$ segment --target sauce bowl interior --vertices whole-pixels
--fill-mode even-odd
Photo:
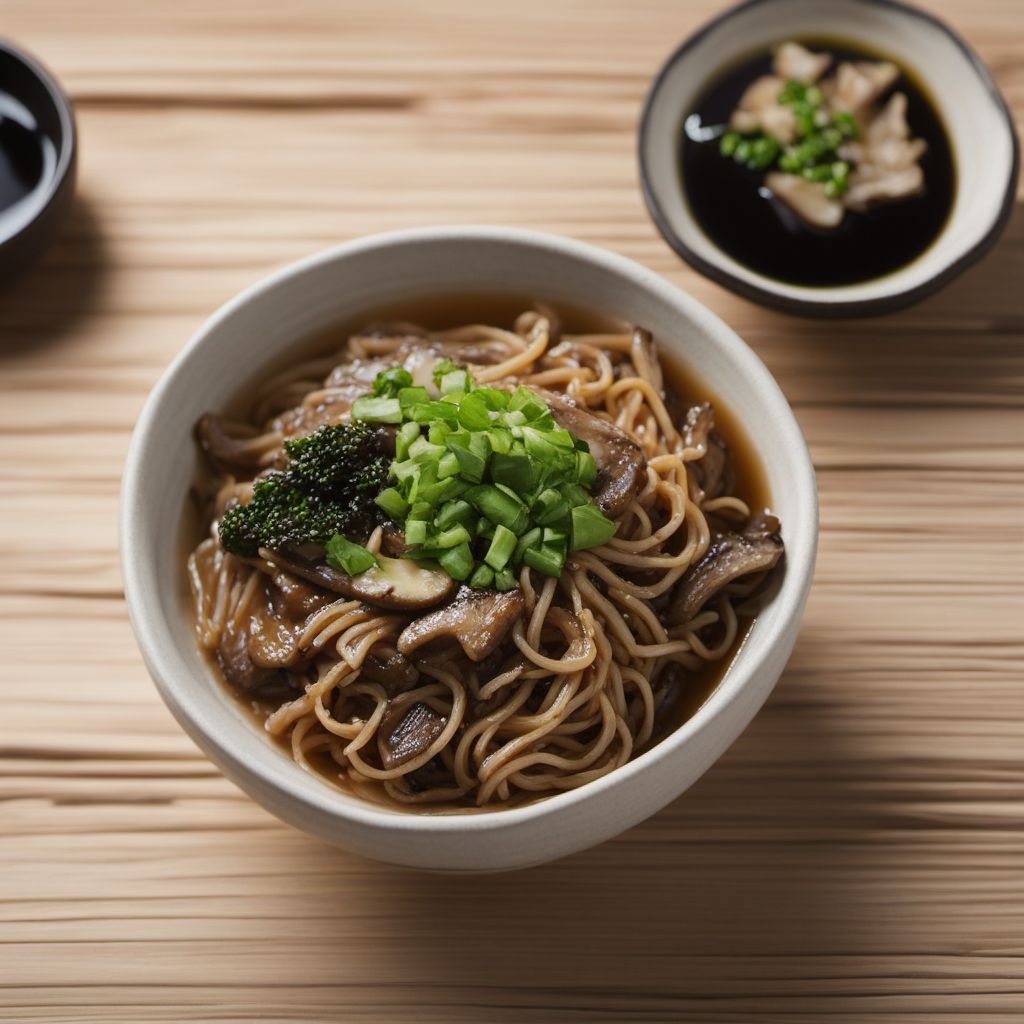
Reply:
[[[661,233],[679,254],[709,277],[751,299],[798,313],[827,316],[862,315],[888,311],[929,295],[978,258],[994,243],[1011,213],[1017,180],[1018,143],[1007,107],[982,63],[954,32],[928,14],[887,0],[754,0],[721,15],[684,43],[670,58],[653,83],[644,110],[639,143],[642,182],[648,207]],[[931,246],[910,263],[882,277],[840,286],[810,287],[787,283],[751,270],[715,245],[700,228],[685,199],[680,179],[679,144],[683,122],[709,84],[727,67],[788,39],[833,39],[895,61],[923,85],[946,127],[953,152],[957,188],[946,225]]]

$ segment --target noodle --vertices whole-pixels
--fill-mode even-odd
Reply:
[[[670,404],[657,351],[640,333],[566,335],[552,311],[543,308],[520,315],[512,331],[478,324],[433,333],[408,323],[384,325],[355,335],[335,358],[312,360],[276,377],[254,395],[249,423],[223,424],[236,462],[210,482],[209,534],[188,558],[198,642],[218,660],[230,681],[256,701],[268,733],[288,743],[295,761],[310,771],[326,772],[361,796],[397,806],[420,805],[495,807],[584,785],[624,764],[667,727],[672,703],[695,670],[727,657],[742,629],[736,607],[767,574],[731,581],[684,621],[666,625],[664,608],[725,531],[749,520],[749,505],[734,493],[705,493],[703,482],[723,474],[700,469],[714,446],[707,435],[691,436]],[[635,494],[617,517],[618,533],[603,546],[570,554],[559,580],[523,566],[519,579],[524,608],[495,652],[474,663],[454,643],[441,649],[429,643],[405,658],[398,653],[398,637],[416,614],[376,608],[291,578],[264,548],[251,560],[228,554],[217,543],[216,521],[228,503],[250,496],[252,476],[281,463],[284,440],[344,417],[353,395],[365,391],[380,367],[444,355],[468,366],[479,384],[526,384],[556,392],[629,435],[642,449],[647,467]],[[415,721],[419,746],[399,757],[387,746]],[[259,680],[276,680],[273,693],[239,684],[239,658]],[[379,526],[365,543],[376,554],[385,541]]]

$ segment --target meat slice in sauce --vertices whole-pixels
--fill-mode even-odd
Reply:
[[[792,107],[778,103],[778,97],[786,82],[775,74],[758,78],[746,89],[730,119],[729,125],[732,130],[744,133],[750,133],[761,130],[785,143],[793,141],[796,135],[796,120]]]
[[[504,639],[522,612],[525,604],[522,592],[518,589],[501,593],[461,587],[454,601],[410,623],[399,636],[397,646],[400,653],[407,656],[422,646],[443,638],[456,639],[467,656],[476,663],[490,655]]]
[[[423,754],[444,730],[447,720],[422,701],[408,707],[386,712],[377,734],[378,746],[382,765],[385,770],[392,770]]]
[[[777,48],[774,56],[773,65],[774,72],[785,81],[798,81],[808,85],[818,81],[828,68],[832,59],[829,53],[815,53],[792,41],[787,41]]]
[[[856,164],[850,179],[850,187],[844,198],[845,206],[854,209],[863,209],[874,203],[907,197],[921,192],[924,187],[924,176],[919,161],[928,147],[924,139],[912,138],[906,118],[907,96],[897,91],[874,118],[864,134],[862,141],[846,144],[842,154]]]
[[[587,443],[598,468],[598,473],[592,489],[592,497],[607,517],[614,518],[621,514],[642,487],[646,471],[646,459],[640,446],[614,424],[597,416],[570,398],[538,388],[537,392],[547,402],[558,425]]]
[[[779,532],[780,524],[774,516],[766,514],[753,518],[743,533],[725,532],[716,535],[704,557],[688,570],[678,585],[666,617],[668,625],[678,625],[690,621],[727,585],[743,577],[773,568],[782,556],[784,548]]]
[[[838,67],[834,78],[822,89],[828,96],[832,109],[846,112],[860,119],[871,105],[885,93],[899,78],[900,72],[898,67],[890,62],[853,61],[841,63]]]
[[[806,180],[798,175],[779,172],[770,172],[765,179],[765,185],[771,195],[811,226],[826,230],[837,228],[845,215],[842,203],[828,196],[824,184]]]

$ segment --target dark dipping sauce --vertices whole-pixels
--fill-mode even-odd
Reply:
[[[349,336],[370,323],[408,321],[435,331],[469,323],[484,323],[511,329],[518,314],[535,306],[536,299],[525,296],[491,295],[445,296],[369,309],[298,342],[276,363],[259,369],[227,410],[244,418],[251,398],[251,387],[303,360],[338,353]],[[735,483],[729,492],[746,502],[753,514],[772,505],[762,464],[738,419],[696,375],[658,346],[666,392],[674,392],[686,406],[710,401],[714,409],[716,429],[727,445]],[[717,689],[755,620],[740,619],[736,639],[724,657],[686,674],[676,700],[656,723],[653,735],[633,757],[661,742],[692,717]],[[612,317],[551,302],[566,334],[618,334],[631,332],[632,326]],[[308,756],[309,764],[333,786],[370,802],[380,802],[380,793],[369,787],[355,787],[341,772],[336,762],[326,752],[312,751]],[[214,658],[208,655],[209,668],[262,732],[266,717],[278,707],[281,701],[269,702],[241,693],[224,680]],[[186,502],[179,539],[181,565],[204,534],[200,509],[193,493]],[[495,810],[465,802],[433,805],[409,803],[401,813],[424,814],[480,813]],[[181,574],[181,599],[190,619],[193,605],[186,573]],[[522,793],[502,807],[522,806],[548,796]],[[268,736],[269,740],[290,759],[291,736]],[[766,593],[773,593],[777,584],[772,583]]]
[[[21,201],[35,190],[55,162],[55,148],[52,140],[41,132],[33,115],[14,97],[0,89],[0,214]]]
[[[680,128],[681,145],[680,166],[685,199],[697,223],[715,245],[749,269],[787,283],[805,286],[848,285],[877,278],[899,269],[921,255],[940,234],[952,207],[955,191],[955,172],[951,147],[941,119],[922,88],[903,69],[895,84],[880,99],[881,105],[895,91],[907,95],[907,119],[912,136],[925,140],[928,148],[920,160],[926,186],[921,194],[879,205],[865,211],[847,210],[840,226],[832,230],[815,230],[762,194],[764,171],[752,170],[720,154],[718,136],[704,141],[694,141],[709,128],[726,125],[746,88],[757,78],[772,73],[772,53],[764,50],[726,71],[709,86]],[[842,61],[879,61],[891,58],[829,41],[797,40],[816,52],[826,51],[834,58],[827,75]]]

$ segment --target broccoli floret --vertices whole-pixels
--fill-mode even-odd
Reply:
[[[343,499],[353,493],[378,492],[387,477],[388,452],[385,447],[384,432],[359,422],[339,425],[324,425],[311,435],[286,441],[284,446],[290,460],[286,470],[297,485],[314,492]],[[382,473],[377,462],[380,458],[386,462]]]
[[[313,434],[284,443],[290,461],[284,470],[268,474],[255,482],[251,501],[230,507],[219,524],[219,540],[226,551],[253,558],[261,547],[273,549],[310,543],[322,545],[358,520],[377,522],[380,513],[373,500],[387,479],[390,461],[383,432],[358,423],[323,426]]]

